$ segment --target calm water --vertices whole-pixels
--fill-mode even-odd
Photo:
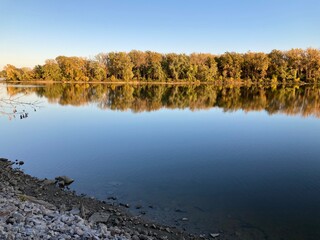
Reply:
[[[1,156],[25,161],[24,171],[35,176],[53,178],[59,175],[67,175],[77,180],[72,187],[79,192],[95,196],[104,200],[109,196],[117,196],[120,202],[129,203],[133,206],[141,204],[148,218],[189,229],[196,232],[221,232],[229,239],[320,239],[320,118],[320,90],[316,87],[225,88],[212,86],[125,86],[55,84],[46,86],[0,85],[0,98],[10,98],[25,102],[40,101],[36,113],[31,107],[18,105],[18,111],[26,110],[30,116],[22,120],[18,117],[9,121],[11,109],[3,103],[0,109],[5,112],[0,118],[1,141],[0,150]],[[188,222],[176,221],[183,217],[189,218]]]

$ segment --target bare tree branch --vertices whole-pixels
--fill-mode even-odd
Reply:
[[[0,116],[5,116],[9,118],[9,120],[11,120],[18,117],[21,119],[27,118],[29,116],[29,112],[32,111],[36,112],[40,107],[41,109],[41,103],[40,101],[36,101],[30,102],[22,100],[25,96],[25,94],[19,96],[1,97],[0,98]]]

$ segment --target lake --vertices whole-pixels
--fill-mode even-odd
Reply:
[[[228,239],[320,239],[320,86],[274,86],[226,87],[210,85],[128,85],[72,84],[26,85],[0,84],[0,128],[1,132],[0,157],[25,161],[23,168],[26,173],[42,178],[53,178],[60,175],[66,175],[75,179],[72,189],[106,201],[109,196],[116,196],[119,202],[131,204],[130,211],[137,213],[142,210],[146,212],[146,218],[187,229],[192,232],[201,233],[220,232]],[[28,117],[21,119],[18,113],[14,119],[13,107],[4,101],[10,98],[19,113],[28,113]],[[142,205],[142,209],[136,210],[135,205]],[[34,105],[23,105],[23,103],[34,103]],[[189,221],[180,221],[187,217]]]

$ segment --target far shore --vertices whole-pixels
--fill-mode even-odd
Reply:
[[[24,84],[22,83],[29,84],[97,84],[120,85],[127,85],[125,84],[132,85],[205,85],[228,86],[240,86],[261,85],[265,86],[274,85],[298,85],[300,86],[305,85],[309,85],[320,84],[318,83],[308,83],[304,82],[288,81],[284,83],[282,82],[277,82],[273,83],[270,81],[258,82],[247,80],[219,80],[207,82],[193,81],[192,82],[188,81],[168,81],[164,82],[160,81],[139,81],[135,80],[129,81],[107,81],[109,80],[103,81],[59,81],[37,80],[20,81],[4,80],[0,79],[0,83],[1,82],[12,84]]]

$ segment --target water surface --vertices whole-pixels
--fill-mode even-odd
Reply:
[[[175,225],[196,232],[221,232],[229,239],[320,239],[320,158],[319,137],[320,123],[319,119],[320,105],[319,89],[315,86],[267,87],[219,87],[210,85],[190,86],[122,86],[67,84],[53,84],[42,86],[0,85],[0,99],[9,98],[31,103],[36,101],[36,113],[31,106],[18,106],[18,110],[24,110],[29,113],[28,117],[20,120],[19,116],[12,118],[10,108],[6,108],[0,120],[1,139],[0,150],[1,156],[25,161],[24,171],[35,176],[53,178],[59,175],[68,175],[76,180],[72,188],[81,193],[85,193],[104,200],[109,196],[117,196],[120,202],[129,203],[135,213],[134,205],[141,204],[147,213],[146,217],[163,223]],[[184,222],[178,220],[186,216],[190,221]]]

